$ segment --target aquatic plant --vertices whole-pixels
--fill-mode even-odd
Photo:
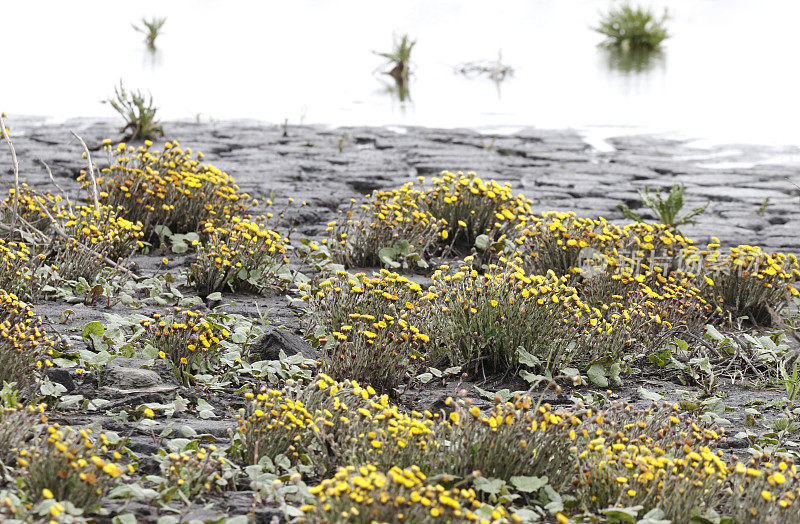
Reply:
[[[138,90],[126,91],[121,80],[119,86],[115,86],[114,97],[107,99],[111,106],[125,119],[125,126],[121,129],[121,133],[127,133],[124,140],[141,140],[153,138],[164,134],[162,127],[156,119],[157,108],[153,104],[152,94],[147,98]]]
[[[373,52],[377,55],[386,59],[388,65],[393,67],[387,73],[394,79],[398,85],[407,85],[410,71],[411,52],[416,43],[416,40],[411,40],[407,34],[403,34],[399,39],[395,36],[392,52]]]
[[[616,7],[612,7],[602,18],[598,26],[593,29],[607,37],[603,45],[618,47],[625,50],[646,49],[656,49],[662,41],[669,37],[665,25],[667,18],[666,10],[660,19],[651,9],[639,6],[635,7],[627,3]]]
[[[155,50],[155,42],[161,31],[166,21],[166,17],[155,17],[155,16],[150,19],[142,18],[140,27],[132,23],[132,27],[137,31],[145,35],[145,42],[151,50]]]

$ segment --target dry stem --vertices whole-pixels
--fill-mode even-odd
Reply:
[[[19,203],[20,186],[19,185],[19,166],[15,150],[11,140],[6,129],[5,123],[0,113],[0,132],[10,148],[14,173],[14,204],[13,215],[11,225],[11,230],[13,231],[17,219],[19,215],[18,211]]]
[[[86,144],[83,139],[72,130],[69,132],[76,138],[77,138],[83,147],[85,153],[88,161],[89,168],[89,172],[92,183],[92,193],[95,210],[95,212],[99,214],[100,210],[98,194],[97,187],[92,160],[89,150]]]

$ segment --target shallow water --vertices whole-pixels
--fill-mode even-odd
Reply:
[[[0,107],[11,115],[40,115],[58,118],[116,115],[103,101],[118,81],[151,91],[163,118],[230,119],[235,118],[343,125],[416,125],[511,130],[516,127],[577,128],[602,147],[602,138],[613,134],[651,132],[723,142],[800,144],[799,73],[798,67],[800,2],[785,0],[762,2],[739,0],[677,0],[651,3],[659,10],[669,3],[671,34],[661,55],[637,72],[621,71],[606,51],[596,46],[602,37],[589,29],[611,2],[590,0],[522,0],[491,3],[467,0],[382,2],[372,0],[333,2],[303,0],[287,2],[149,1],[121,4],[96,0],[73,3],[58,1],[3,1],[4,27],[4,73],[0,88]],[[370,51],[389,51],[393,32],[416,37],[409,102],[402,104],[386,90],[391,78],[376,72],[382,61]],[[467,79],[453,71],[462,62],[497,58],[498,50],[516,72],[498,85],[487,79]],[[150,53],[130,24],[151,15],[168,17],[155,54]]]

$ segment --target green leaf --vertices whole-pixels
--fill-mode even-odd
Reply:
[[[490,240],[487,234],[482,234],[475,238],[474,246],[481,251],[485,251],[490,245]]]
[[[181,427],[180,431],[183,436],[187,438],[197,437],[197,431],[193,428],[191,426],[185,425]]]
[[[660,402],[664,397],[657,393],[648,390],[641,386],[640,385],[637,391],[640,397],[644,399],[656,402]]]
[[[671,524],[671,521],[669,519],[665,519],[665,515],[663,511],[659,508],[654,508],[644,515],[641,519],[637,521],[637,524]]]
[[[653,353],[648,356],[648,360],[653,364],[660,368],[664,368],[670,363],[671,359],[671,351],[669,345],[665,345],[662,349]]]
[[[87,339],[92,335],[101,336],[105,333],[105,328],[102,323],[97,321],[93,321],[86,324],[83,329],[82,334],[82,338]]]
[[[710,324],[706,326],[706,333],[712,340],[719,341],[725,341],[726,337],[719,332],[715,327]]]
[[[689,347],[689,343],[681,339],[676,339],[673,341],[676,347],[682,351],[688,351]]]
[[[541,477],[531,476],[512,476],[510,479],[511,484],[519,491],[527,493],[532,493],[536,492],[548,483],[548,477],[546,476]]]
[[[59,397],[68,390],[60,383],[53,383],[49,378],[45,376],[40,386],[40,395],[47,397]]]
[[[221,292],[215,292],[208,295],[207,298],[208,301],[220,301],[222,300],[222,296]]]
[[[429,382],[429,381],[433,379],[433,374],[429,372],[425,372],[417,376],[417,378],[421,383],[425,384]]]
[[[379,259],[386,265],[393,268],[397,268],[402,267],[400,263],[395,261],[394,259],[400,252],[396,248],[390,247],[385,247],[379,250],[378,255]]]
[[[608,379],[607,379],[605,366],[598,363],[591,365],[587,372],[587,375],[590,381],[594,384],[599,387],[608,387],[609,383]]]
[[[505,482],[501,479],[481,477],[479,477],[474,480],[474,484],[475,489],[483,492],[488,494],[492,494],[496,495],[500,493]]]
[[[519,363],[533,369],[536,369],[540,367],[541,363],[540,359],[529,352],[523,347],[519,346],[516,350],[516,355]]]
[[[605,515],[609,522],[615,523],[620,522],[626,522],[635,523],[639,512],[644,507],[640,505],[624,508],[611,507],[600,511]]]

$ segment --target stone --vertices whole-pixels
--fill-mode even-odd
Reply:
[[[75,384],[69,370],[62,368],[47,368],[45,372],[46,377],[52,382],[62,385],[68,393],[75,389]]]
[[[119,357],[107,363],[103,373],[102,386],[113,389],[125,391],[150,391],[168,389],[175,386],[166,385],[159,373],[153,370],[141,368],[145,363],[144,359]]]
[[[315,359],[319,357],[319,352],[313,348],[301,337],[289,331],[276,328],[272,328],[250,347],[250,351],[261,360],[279,360],[281,350],[286,356],[290,356],[300,353],[306,358]]]

